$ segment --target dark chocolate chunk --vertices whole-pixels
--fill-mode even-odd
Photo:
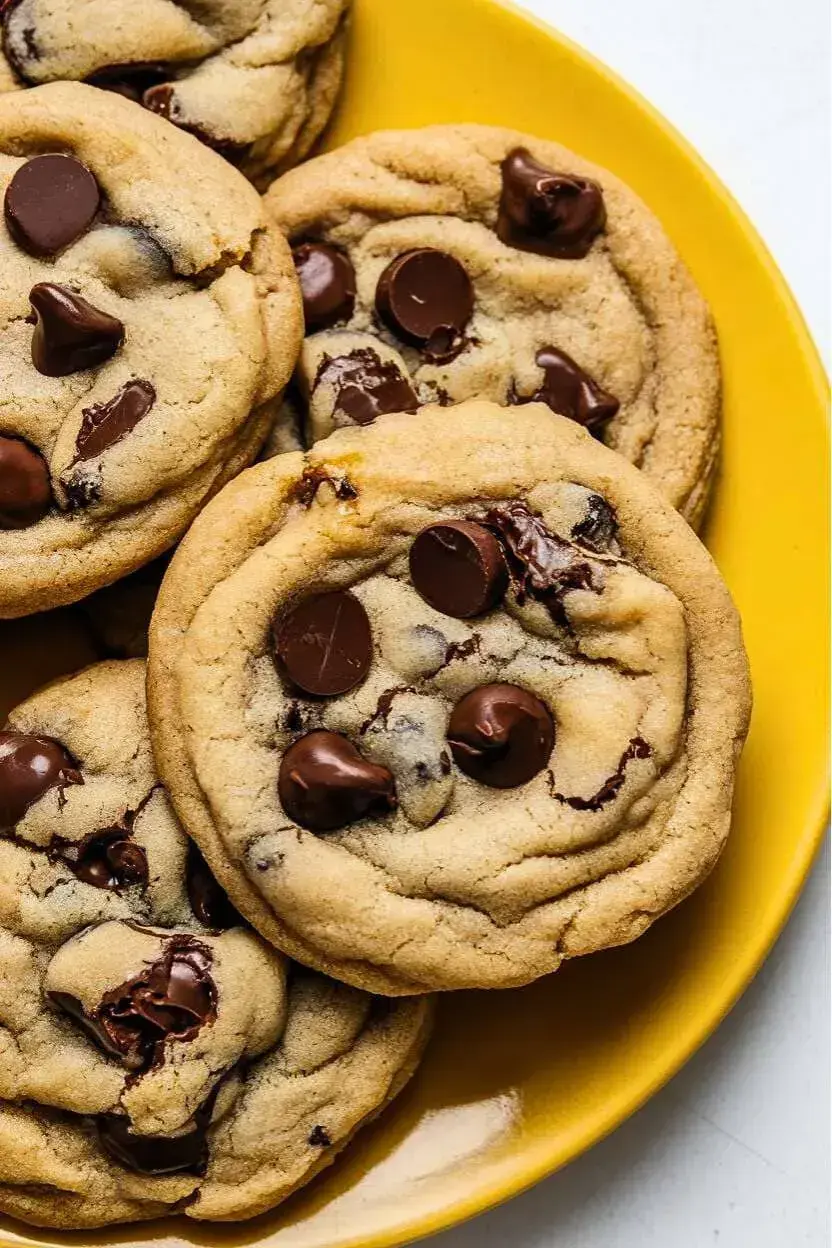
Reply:
[[[347,738],[336,733],[318,730],[301,738],[286,751],[281,764],[278,785],[280,801],[289,817],[302,827],[317,832],[335,831],[370,815],[383,816],[396,808],[394,777],[388,769],[367,761]]]
[[[30,301],[37,317],[32,340],[32,361],[37,370],[47,376],[63,376],[97,366],[109,360],[123,344],[124,326],[121,321],[100,310],[66,287],[51,283],[37,283],[30,293]]]
[[[156,398],[156,390],[150,382],[137,379],[127,383],[114,397],[107,401],[82,410],[82,424],[76,440],[76,463],[90,460],[123,439],[152,408]]]
[[[409,381],[393,361],[382,361],[376,352],[368,348],[357,348],[346,355],[338,357],[323,356],[315,380],[315,388],[322,383],[331,385],[335,392],[335,408],[359,425],[371,424],[378,416],[389,413],[415,413],[420,405]]]
[[[78,239],[89,228],[99,209],[101,196],[96,178],[84,164],[72,155],[57,153],[47,153],[33,157],[17,170],[7,187],[4,204],[5,218],[9,232],[16,243],[29,254],[39,257],[53,256]]]
[[[118,1115],[101,1115],[97,1121],[99,1138],[103,1147],[118,1163],[136,1172],[147,1175],[162,1175],[185,1172],[201,1175],[206,1169],[209,1158],[207,1134],[208,1121],[198,1121],[193,1129],[171,1137],[140,1135],[131,1131],[129,1118]]]
[[[322,1125],[318,1124],[313,1129],[308,1138],[308,1143],[314,1147],[330,1147],[332,1143],[329,1133]]]
[[[603,229],[606,222],[606,213],[601,187],[593,180],[552,170],[536,161],[526,148],[518,148],[511,151],[502,163],[502,192],[498,212],[497,235],[504,243],[518,249],[561,258],[579,259],[586,256],[595,238]]]
[[[486,523],[496,531],[506,552],[510,574],[518,601],[522,605],[529,596],[542,602],[556,621],[564,621],[562,601],[564,594],[570,590],[583,589],[600,592],[603,587],[603,567],[589,557],[582,556],[571,543],[550,532],[540,517],[531,513],[525,504],[518,501],[493,508],[487,514]]]
[[[553,748],[555,735],[554,721],[548,709],[540,699],[515,684],[498,683],[479,687],[463,697],[455,706],[451,715],[447,736],[455,762],[465,774],[483,784],[500,789],[517,787],[527,783],[546,766]]]
[[[197,919],[206,927],[216,930],[222,930],[241,925],[242,919],[230,901],[225,891],[212,874],[201,852],[195,842],[191,841],[188,848],[187,875],[187,889],[192,910]]]
[[[50,789],[57,788],[61,791],[67,786],[84,782],[76,762],[60,743],[50,738],[10,731],[0,731],[0,831],[9,831],[22,819],[28,809]]]
[[[514,391],[509,399],[516,404],[543,402],[555,412],[583,425],[595,436],[599,436],[603,428],[618,412],[620,405],[617,399],[602,388],[564,352],[548,345],[536,354],[536,363],[544,372],[544,384],[529,397],[521,397]]]
[[[274,622],[275,654],[279,669],[289,681],[304,693],[318,697],[331,697],[345,693],[362,681],[368,672],[373,657],[373,644],[370,623],[364,608],[358,599],[349,592],[337,590],[307,598]]]
[[[351,262],[345,251],[323,242],[308,241],[295,246],[292,253],[302,293],[305,320],[307,332],[319,331],[349,320],[354,311],[356,291],[355,273]]]
[[[440,363],[453,359],[464,346],[464,332],[474,312],[474,293],[472,283],[463,265],[452,255],[435,249],[421,248],[403,253],[390,263],[379,278],[376,294],[376,309],[383,323],[403,341],[419,348],[430,361]]]
[[[92,834],[79,843],[63,845],[59,855],[70,867],[75,875],[84,882],[99,888],[115,891],[134,885],[144,887],[147,883],[149,874],[146,854],[143,848],[132,839],[130,829],[126,827],[112,827]]]
[[[631,740],[619,761],[616,771],[609,777],[595,794],[588,798],[564,795],[554,790],[554,777],[550,775],[550,789],[552,797],[576,810],[596,812],[615,798],[625,781],[628,764],[635,759],[645,759],[651,757],[653,753],[652,747],[639,736]]]
[[[602,552],[608,551],[616,537],[618,525],[614,509],[601,495],[591,494],[587,501],[586,515],[572,527],[571,535],[575,541],[595,551]]]
[[[413,584],[421,596],[436,610],[456,618],[468,618],[484,614],[501,600],[508,586],[508,570],[500,543],[492,531],[477,522],[463,520],[450,520],[432,525],[422,531],[412,544],[410,554],[410,571]]]
[[[112,64],[101,68],[88,76],[86,82],[90,85],[119,94],[136,103],[142,103],[145,92],[163,83],[172,76],[172,66],[161,62],[126,62]]]
[[[24,529],[38,523],[48,512],[52,503],[50,472],[47,463],[41,454],[22,439],[0,435],[0,530]]]
[[[339,501],[352,501],[358,497],[358,490],[346,476],[336,477],[332,476],[322,468],[316,467],[305,468],[300,480],[295,487],[293,493],[296,500],[300,505],[307,508],[311,506],[321,486],[326,483],[330,485]]]

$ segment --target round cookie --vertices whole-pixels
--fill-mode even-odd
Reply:
[[[216,0],[187,7],[170,0],[145,0],[139,5],[127,0],[8,0],[0,12],[3,39],[0,57],[0,90],[8,91],[64,80],[82,81],[126,97],[189,132],[233,162],[254,181],[265,181],[304,158],[329,120],[343,73],[345,16],[350,0]]]
[[[452,412],[433,406],[408,419],[390,415],[363,429],[341,429],[306,453],[286,455],[251,468],[210,504],[179,547],[162,586],[150,633],[149,706],[156,758],[173,803],[237,906],[267,938],[301,960],[350,983],[389,994],[522,984],[557,969],[563,960],[634,939],[707,877],[728,835],[735,768],[747,727],[751,699],[738,614],[707,551],[643,473],[540,403],[509,410],[472,400]]]
[[[396,412],[434,401],[444,405],[475,397],[518,406],[537,399],[575,420],[643,470],[694,525],[704,512],[719,449],[720,376],[715,336],[708,309],[660,224],[640,199],[617,178],[555,143],[504,129],[467,125],[373,133],[306,164],[275,183],[265,197],[269,213],[291,239],[305,298],[308,335],[296,377],[305,408],[307,445],[344,424],[370,422],[379,411]]]
[[[383,1001],[293,966],[245,926],[176,820],[153,767],[144,701],[145,665],[136,660],[100,664],[43,690],[12,711],[0,742],[0,1209],[37,1226],[88,1227],[181,1213],[201,1221],[248,1218],[271,1208],[333,1160],[355,1131],[392,1099],[416,1067],[428,1032],[428,1003]]]
[[[192,138],[118,97],[75,83],[59,83],[0,99],[0,184],[4,205],[0,323],[3,335],[0,434],[0,618],[19,616],[71,602],[135,570],[173,545],[208,497],[254,458],[269,431],[296,358],[302,327],[299,290],[286,244],[276,230],[267,228],[258,194],[227,164]]]

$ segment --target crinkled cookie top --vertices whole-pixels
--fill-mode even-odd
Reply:
[[[479,401],[339,431],[303,455],[286,456],[250,470],[206,509],[173,559],[151,627],[149,706],[162,773],[184,818],[240,909],[280,947],[353,983],[387,992],[517,985],[556,969],[563,959],[632,939],[695,887],[711,869],[728,833],[735,762],[746,731],[749,702],[746,663],[736,611],[705,548],[645,477],[578,428],[538,403],[507,411]]]
[[[4,69],[0,77],[0,91],[64,80],[83,81],[134,100],[205,141],[256,179],[303,158],[327,122],[338,91],[343,67],[343,23],[349,0],[206,0],[187,6],[166,0],[7,0],[2,11]]]
[[[269,212],[290,237],[304,294],[308,338],[298,367],[296,402],[307,444],[346,424],[366,424],[383,412],[406,411],[434,401],[445,405],[476,397],[519,406],[536,399],[576,421],[644,470],[690,521],[697,522],[705,508],[719,444],[720,382],[716,344],[708,309],[660,224],[640,199],[618,179],[557,144],[508,130],[479,126],[434,126],[418,130],[375,133],[313,160],[276,182],[265,196]]]
[[[121,99],[78,84],[60,83],[0,99],[0,191],[3,195],[0,309],[0,616],[18,616],[79,598],[148,561],[176,540],[207,497],[254,457],[273,417],[273,410],[294,365],[301,325],[297,284],[284,240],[266,226],[257,194],[232,168],[191,138]]]
[[[0,1208],[35,1224],[71,1227],[144,1219],[179,1210],[199,1219],[245,1218],[272,1207],[329,1161],[362,1122],[392,1096],[417,1063],[428,1014],[416,1004],[393,1006],[299,968],[288,968],[284,957],[247,929],[176,820],[153,767],[144,706],[144,663],[105,663],[45,689],[12,712],[0,740]]]

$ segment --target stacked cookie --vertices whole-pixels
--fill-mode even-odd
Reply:
[[[203,1220],[243,1219],[272,1208],[324,1166],[406,1084],[428,1040],[433,992],[526,985],[573,957],[633,940],[706,878],[725,842],[751,698],[739,620],[716,568],[696,535],[713,480],[719,445],[720,369],[709,311],[657,221],[627,186],[557,145],[510,131],[469,125],[375,134],[276,176],[305,156],[331,110],[340,76],[345,3],[211,3],[192,13],[163,0],[100,23],[89,0],[5,5],[0,147],[5,217],[0,474],[0,619],[78,603],[101,655],[116,656],[46,687],[13,710],[0,737],[0,1208],[36,1225],[88,1227],[177,1213]]]

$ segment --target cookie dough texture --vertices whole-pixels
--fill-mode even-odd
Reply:
[[[298,289],[286,243],[275,230],[267,228],[258,195],[231,167],[192,138],[121,98],[75,83],[58,83],[0,99],[0,193],[29,158],[42,151],[71,153],[92,171],[101,189],[102,207],[92,226],[57,256],[38,259],[16,244],[2,223],[1,376],[0,435],[22,438],[47,460],[54,503],[44,518],[26,528],[0,532],[0,618],[19,616],[76,600],[148,562],[174,543],[209,496],[253,460],[267,434],[295,360],[303,324]],[[30,290],[43,281],[62,286],[124,324],[124,343],[104,364],[61,376],[45,376],[33,364]],[[93,457],[78,462],[77,440],[87,413],[107,403],[137,379],[156,394],[149,411],[128,434]]]
[[[353,315],[338,328],[372,335],[399,350],[422,403],[482,397],[501,403],[536,393],[544,377],[535,356],[543,346],[563,350],[622,405],[603,433],[603,441],[641,468],[693,525],[702,517],[718,457],[721,397],[717,344],[708,308],[656,217],[622,181],[555,143],[504,129],[467,125],[374,133],[319,157],[277,181],[266,195],[267,210],[292,241],[311,238],[337,245],[349,255],[355,270],[357,293]],[[495,233],[501,192],[501,162],[517,147],[529,149],[536,160],[556,171],[595,179],[601,186],[607,215],[606,226],[583,259],[556,259],[506,246]],[[447,251],[463,264],[474,286],[475,306],[465,350],[449,363],[433,363],[382,328],[375,312],[376,283],[388,264],[401,253],[423,246]],[[326,434],[340,421],[313,394],[307,431],[310,441]],[[316,379],[300,369],[300,388],[309,391]],[[320,332],[320,350],[327,349],[328,331]]]
[[[429,406],[413,417],[387,416],[365,429],[342,429],[311,449],[254,466],[205,509],[173,559],[150,630],[149,703],[154,745],[163,778],[182,819],[243,914],[268,938],[292,955],[349,983],[389,993],[523,984],[558,968],[562,960],[632,940],[692,891],[711,871],[729,832],[735,766],[747,729],[751,693],[738,616],[709,554],[644,474],[540,403],[506,411],[482,400],[450,410]],[[557,613],[510,590],[503,603],[476,620],[453,619],[430,608],[410,582],[407,556],[415,535],[441,518],[480,518],[494,507],[519,502],[539,518],[585,586],[561,592]],[[449,763],[446,733],[450,710],[467,692],[494,681],[518,684],[541,699],[553,715],[557,738],[548,767],[519,789],[486,788]],[[297,827],[281,808],[276,782],[282,756],[293,741],[320,727],[345,734],[368,760],[393,771],[399,809],[321,836]],[[374,661],[364,682],[341,698],[303,699],[277,675],[270,642],[272,621],[306,595],[349,587],[365,606],[373,631]],[[596,552],[581,540],[599,514],[613,521]]]
[[[168,0],[23,0],[12,0],[3,11],[3,55],[0,67],[0,91],[63,80],[89,81],[128,93],[223,153],[255,181],[267,179],[305,157],[328,120],[338,93],[343,70],[345,18],[349,0],[212,0],[188,7]]]
[[[329,1163],[363,1122],[377,1113],[405,1083],[417,1063],[427,1034],[428,1010],[422,1002],[387,1003],[293,966],[245,926],[209,930],[196,916],[189,900],[189,845],[155,776],[144,707],[144,663],[129,661],[101,664],[43,690],[13,711],[5,730],[56,737],[76,760],[84,781],[48,789],[0,839],[0,1209],[35,1225],[71,1228],[146,1219],[177,1211],[197,1220],[248,1218],[273,1206]],[[196,950],[207,970],[213,1001],[202,1024],[184,1036],[168,1035],[143,1064],[107,1054],[55,999],[63,993],[93,1017],[102,1000],[177,947]],[[152,1141],[201,1129],[208,1143],[205,1171],[150,1176],[120,1164],[102,1146],[97,1127],[116,1118]],[[145,855],[147,880],[115,888],[96,886],[71,866],[74,852],[101,829],[120,826],[133,854]]]

